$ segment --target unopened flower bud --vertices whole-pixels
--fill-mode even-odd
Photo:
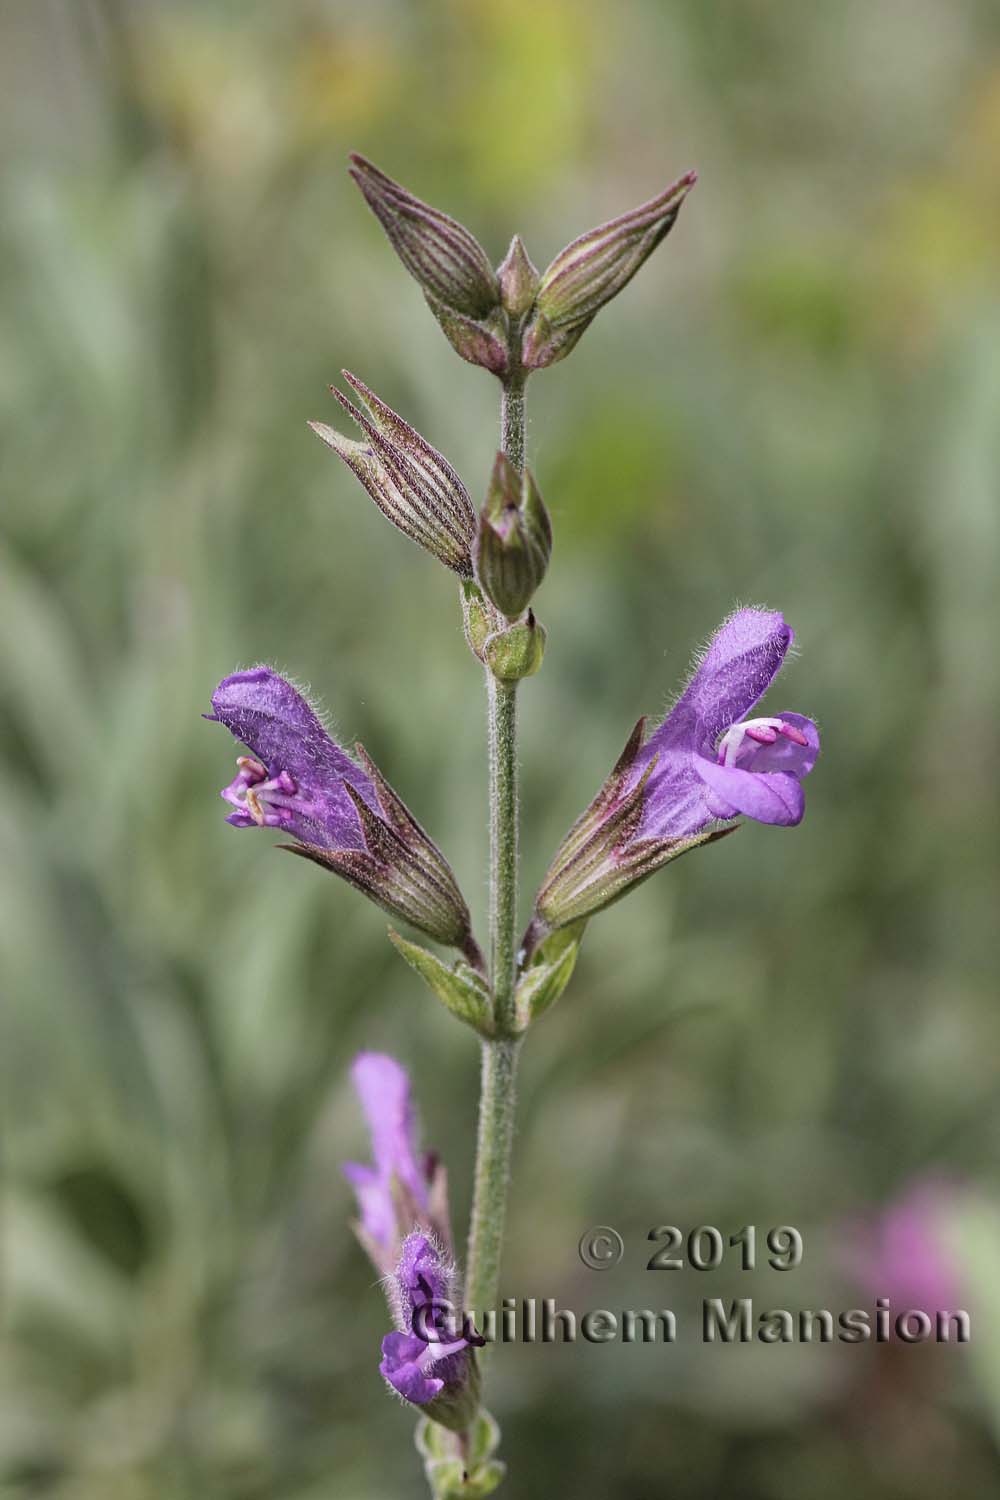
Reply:
[[[681,205],[697,178],[691,171],[663,193],[630,212],[589,231],[565,247],[543,273],[534,306],[523,337],[522,358],[527,370],[541,368],[566,357],[599,309],[620,292],[672,228]]]
[[[505,258],[498,268],[497,272],[502,303],[507,312],[514,318],[521,318],[529,311],[535,299],[540,280],[539,273],[531,261],[519,236],[515,235]]]
[[[361,411],[333,387],[332,393],[361,429],[367,441],[353,441],[322,422],[310,422],[310,426],[352,469],[384,515],[402,532],[464,578],[472,574],[471,547],[475,529],[475,515],[467,491],[451,464],[354,375],[344,370],[343,375],[365,407]]]
[[[544,577],[551,553],[552,533],[549,516],[533,478],[527,470],[521,475],[502,452],[497,454],[488,493],[480,516],[475,545],[475,568],[477,579],[489,599],[510,619],[516,619],[528,605]]]
[[[494,677],[503,682],[514,682],[536,673],[540,669],[544,655],[546,632],[529,609],[526,619],[493,634],[487,640],[484,653],[486,663]]]

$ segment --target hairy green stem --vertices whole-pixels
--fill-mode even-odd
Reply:
[[[505,380],[502,391],[500,420],[501,430],[501,448],[514,467],[520,472],[524,470],[526,429],[525,406],[525,390],[526,376],[524,371],[519,367],[512,370]]]
[[[520,1040],[497,1039],[483,1042],[481,1092],[473,1207],[470,1228],[465,1297],[465,1308],[477,1317],[497,1306],[500,1268],[515,1114],[515,1084]]]
[[[487,672],[490,786],[490,955],[497,1037],[483,1043],[482,1076],[474,1192],[468,1247],[465,1299],[467,1309],[481,1314],[496,1306],[514,1127],[517,1064],[520,1043],[511,1036],[514,1019],[518,861],[518,805],[516,723],[516,683],[501,683]],[[501,445],[508,458],[520,471],[524,465],[525,429],[524,375],[518,368],[504,382],[501,410]]]
[[[518,864],[518,798],[516,752],[516,683],[501,683],[487,671],[488,722],[490,774],[490,932],[491,974],[496,1022],[500,1033],[512,1030],[514,1013]]]

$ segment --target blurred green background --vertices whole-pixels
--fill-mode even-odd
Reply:
[[[566,361],[530,386],[530,455],[557,526],[554,566],[537,603],[551,638],[543,673],[523,689],[525,898],[641,712],[663,708],[697,646],[738,599],[783,608],[800,647],[769,704],[815,714],[825,746],[798,832],[757,827],[666,872],[591,926],[573,988],[526,1047],[505,1289],[578,1309],[673,1306],[687,1331],[673,1348],[511,1347],[495,1357],[489,1402],[503,1423],[510,1496],[771,1500],[1000,1494],[997,925],[1000,451],[1000,15],[990,0],[850,0],[824,7],[783,0],[371,0],[367,1],[9,0],[0,46],[3,492],[0,621],[6,1164],[0,1494],[78,1500],[349,1500],[423,1495],[408,1415],[386,1397],[375,1367],[387,1312],[346,1223],[353,1209],[338,1163],[367,1152],[346,1069],[359,1047],[388,1049],[413,1069],[427,1140],[447,1154],[457,1226],[465,1229],[477,1086],[476,1041],[435,1005],[385,941],[385,918],[345,886],[222,821],[235,747],[199,715],[223,673],[264,658],[313,684],[345,737],[360,737],[449,854],[482,923],[486,835],[482,692],[448,576],[386,525],[350,475],[304,426],[336,415],[325,386],[348,366],[444,450],[479,496],[495,446],[496,382],[453,355],[344,171],[353,148],[470,225],[498,260],[517,229],[541,266],[571,237],[697,165],[702,177],[670,239]],[[931,1180],[949,1205],[942,1230],[963,1306],[978,1307],[972,1347],[703,1348],[694,1315],[702,1295],[754,1295],[759,1305],[850,1307],[890,1288],[858,1285],[856,1246],[890,1203]],[[787,1276],[645,1272],[650,1225],[800,1227],[805,1263]],[[619,1227],[626,1263],[604,1277],[582,1268],[575,1245],[590,1222]]]

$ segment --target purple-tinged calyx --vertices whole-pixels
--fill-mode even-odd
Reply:
[[[671,859],[733,830],[712,826],[744,815],[764,823],[793,827],[804,812],[803,778],[811,771],[819,752],[819,736],[814,721],[794,712],[754,719],[747,717],[778,673],[794,635],[779,613],[751,608],[737,611],[719,629],[673,709],[647,740],[644,720],[639,721],[609,779],[564,840],[539,891],[528,946],[537,942],[540,935],[604,908]]]
[[[358,154],[352,154],[350,172],[406,269],[420,285],[430,308],[453,347],[467,361],[503,375],[508,362],[507,331],[498,277],[481,245],[464,226],[420,199]]]
[[[471,577],[476,518],[467,490],[453,467],[410,426],[351,373],[342,372],[365,409],[356,408],[341,392],[331,387],[334,396],[363,432],[365,441],[351,440],[323,422],[312,422],[308,424],[352,469],[383,514],[404,534],[462,577]]]
[[[485,1342],[459,1314],[454,1298],[454,1273],[433,1238],[418,1231],[406,1237],[394,1272],[388,1281],[389,1300],[399,1329],[383,1338],[380,1372],[397,1394],[422,1409],[433,1420],[453,1430],[462,1432],[469,1427],[478,1409],[480,1383],[474,1350]]]
[[[497,277],[484,250],[472,234],[454,219],[424,202],[356,152],[350,156],[350,173],[390,240],[401,261],[428,296],[471,318],[480,318],[498,306],[500,298]]]
[[[696,173],[689,172],[660,194],[635,209],[585,233],[565,247],[542,274],[534,304],[524,329],[522,357],[526,370],[545,367],[567,356],[598,311],[624,288],[673,227],[682,204],[696,181]]]
[[[359,1053],[351,1069],[352,1079],[370,1134],[373,1164],[346,1163],[342,1171],[355,1190],[360,1218],[355,1227],[360,1241],[381,1275],[389,1275],[396,1266],[404,1238],[417,1228],[433,1232],[441,1244],[451,1245],[446,1172],[434,1154],[420,1151],[409,1077],[401,1065],[385,1053]]]
[[[224,678],[212,696],[212,713],[251,753],[237,760],[237,776],[220,794],[234,808],[226,820],[237,827],[269,827],[289,834],[296,842],[281,846],[339,874],[388,911],[442,943],[460,948],[478,969],[483,961],[472,936],[468,909],[447,861],[389,786],[362,746],[356,745],[356,761],[333,740],[310,705],[292,684],[265,665]]]

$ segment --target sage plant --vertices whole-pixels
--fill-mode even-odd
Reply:
[[[615,767],[554,854],[523,935],[518,928],[517,697],[520,683],[542,665],[546,634],[531,605],[550,563],[553,527],[525,456],[525,391],[529,375],[568,356],[602,307],[620,292],[672,228],[696,177],[690,172],[649,202],[576,238],[539,274],[517,235],[496,270],[472,233],[356,155],[350,172],[453,347],[463,359],[492,373],[500,383],[500,441],[479,514],[452,465],[355,375],[343,374],[358,404],[334,390],[358,437],[316,421],[312,428],[347,465],[391,523],[458,577],[466,640],[484,672],[488,715],[490,866],[489,940],[485,956],[473,932],[469,909],[447,860],[359,744],[352,753],[337,743],[301,690],[266,665],[230,675],[214,690],[211,713],[245,749],[223,794],[233,826],[269,828],[288,837],[281,846],[339,875],[415,931],[458,954],[451,962],[390,928],[395,947],[447,1008],[481,1038],[482,1073],[474,1189],[463,1277],[455,1263],[444,1167],[421,1149],[408,1076],[393,1058],[363,1052],[352,1074],[371,1137],[373,1163],[344,1166],[359,1201],[355,1232],[386,1286],[395,1329],[383,1339],[380,1371],[391,1390],[420,1413],[417,1442],[435,1500],[490,1495],[502,1479],[497,1425],[481,1405],[483,1342],[474,1320],[497,1306],[513,1132],[518,1059],[524,1035],[568,985],[588,921],[668,862],[735,830],[739,816],[778,826],[796,825],[804,813],[802,782],[819,754],[817,726],[798,712],[750,716],[782,666],[793,636],[780,612],[742,607],[720,625],[669,713],[650,733],[641,718]],[[446,1313],[458,1305],[472,1313],[458,1328]]]

